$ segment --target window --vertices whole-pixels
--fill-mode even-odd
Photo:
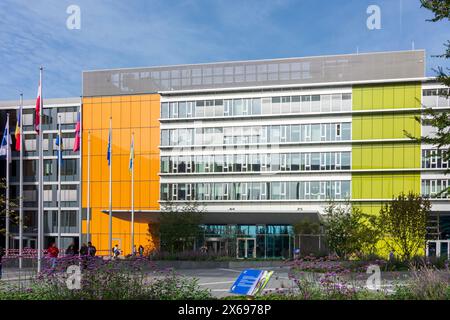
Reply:
[[[234,99],[233,104],[233,115],[235,116],[239,116],[243,115],[243,100],[241,99]]]
[[[331,102],[331,110],[332,112],[336,112],[341,111],[341,106],[342,98],[341,94],[333,94],[331,97],[332,101]]]
[[[169,104],[166,102],[162,103],[161,104],[161,118],[164,119],[169,118]]]
[[[321,98],[321,112],[330,112],[331,110],[331,95],[322,95]]]
[[[164,146],[169,146],[169,130],[161,130],[161,145]]]
[[[271,98],[262,98],[262,114],[271,114]]]
[[[343,94],[342,95],[342,111],[351,111],[352,109],[352,102],[351,98],[352,98],[350,93],[345,93]]]
[[[186,102],[179,102],[178,107],[179,107],[178,110],[178,117],[181,118],[186,118],[187,116],[187,106]]]
[[[320,112],[320,108],[321,96],[319,95],[312,95],[311,98],[311,112]]]
[[[300,125],[291,125],[291,142],[300,142]]]
[[[214,117],[214,111],[215,113],[214,106],[214,100],[206,100],[205,103],[204,112],[204,116],[207,117]]]
[[[281,97],[281,113],[290,113],[291,111],[291,97],[289,96],[285,97]]]
[[[291,99],[291,113],[300,113],[301,109],[301,97],[299,96],[292,96]]]
[[[273,97],[272,100],[272,114],[280,114],[281,110],[281,98],[279,97]]]
[[[214,105],[214,114],[216,117],[220,117],[224,115],[224,104],[223,100],[215,100]]]
[[[314,124],[312,125],[311,126],[311,141],[320,141],[320,134],[321,136],[320,130],[321,126],[318,124]]]
[[[311,96],[302,96],[301,99],[301,112],[303,113],[307,113],[311,112]]]
[[[250,112],[254,115],[260,115],[261,113],[261,99],[259,98],[257,98],[252,100],[252,112]]]
[[[178,103],[176,102],[171,102],[169,103],[170,109],[170,118],[178,118]]]
[[[196,101],[195,114],[196,117],[204,117],[205,112],[204,111],[205,107],[203,106],[205,105],[204,101]]]

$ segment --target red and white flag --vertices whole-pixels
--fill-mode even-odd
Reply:
[[[41,99],[42,90],[41,86],[41,82],[39,82],[39,86],[37,96],[35,111],[35,129],[38,134],[40,130],[40,117]]]

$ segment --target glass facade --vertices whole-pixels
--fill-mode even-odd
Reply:
[[[351,123],[347,122],[337,123],[326,123],[304,124],[257,126],[243,126],[192,128],[161,129],[161,147],[178,146],[203,145],[232,145],[296,143],[318,142],[351,141]]]
[[[262,115],[300,114],[320,112],[325,113],[334,112],[351,111],[352,107],[351,93],[336,93],[338,94],[316,95],[304,95],[255,98],[219,99],[171,102],[165,102],[161,103],[161,119],[176,119],[197,118],[220,117],[236,117]]]
[[[204,173],[247,172],[276,171],[288,172],[293,171],[314,171],[337,170],[347,170],[351,169],[351,152],[313,152],[311,153],[287,153],[265,154],[227,154],[209,155],[161,156],[161,173],[177,173],[181,174],[188,173]]]
[[[346,199],[350,199],[350,181],[274,181],[270,182],[225,182],[203,183],[161,183],[160,193],[162,201],[223,201],[276,200],[315,200]]]
[[[280,258],[291,258],[294,244],[294,234],[293,227],[289,225],[210,225],[202,225],[202,233],[198,240],[197,246],[206,245],[209,253],[221,254],[229,256],[234,256],[238,258],[269,258],[273,259]]]

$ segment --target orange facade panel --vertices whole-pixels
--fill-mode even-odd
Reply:
[[[109,220],[108,215],[101,212],[109,209],[109,169],[107,161],[107,151],[110,117],[112,124],[112,210],[131,210],[131,174],[129,170],[129,160],[131,137],[134,133],[135,147],[135,172],[134,205],[136,210],[159,210],[159,167],[160,163],[159,150],[159,138],[160,96],[156,93],[147,95],[83,98],[83,116],[82,197],[82,207],[87,209],[88,158],[90,162],[90,197],[91,219],[90,227],[91,239],[102,254],[107,254],[111,248],[108,248]],[[126,254],[130,253],[131,247],[130,221],[113,218],[113,245],[118,244]],[[157,241],[148,235],[148,225],[135,223],[135,245],[147,246],[149,250]],[[87,233],[87,223],[83,220],[83,235]],[[88,157],[88,136],[90,136],[90,156]]]

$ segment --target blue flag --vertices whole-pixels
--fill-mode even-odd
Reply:
[[[108,165],[109,167],[111,163],[111,128],[109,131],[108,142],[107,153],[107,157]]]
[[[56,146],[58,146],[58,158],[59,166],[61,166],[63,162],[62,151],[63,153],[63,141],[62,137],[58,134],[55,141]]]
[[[129,170],[132,171],[134,163],[134,134],[132,137],[130,149],[129,166]]]

